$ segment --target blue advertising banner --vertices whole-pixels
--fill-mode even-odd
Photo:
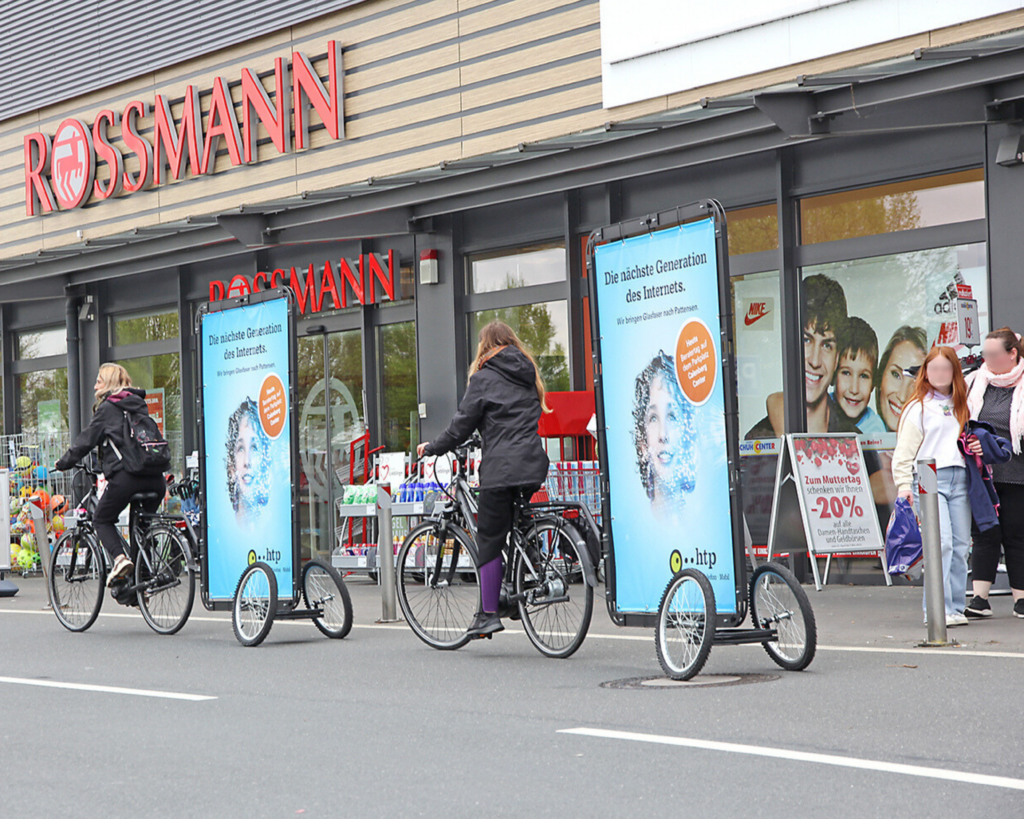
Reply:
[[[621,612],[648,613],[657,611],[660,598],[673,574],[681,568],[697,568],[711,580],[719,613],[736,613],[736,591],[721,350],[718,268],[714,219],[707,219],[596,246],[595,263],[606,446],[617,609]]]
[[[293,528],[289,395],[289,333],[287,300],[282,298],[206,314],[202,322],[202,370],[205,449],[208,596],[213,600],[232,599],[239,579],[246,566],[259,559],[274,569],[281,596],[290,597],[292,588]]]

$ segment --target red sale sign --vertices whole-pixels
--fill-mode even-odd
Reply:
[[[859,443],[855,435],[822,435],[818,436],[792,436],[789,441],[793,466],[804,516],[809,549],[814,553],[821,554],[876,551],[882,547],[881,536],[868,475]]]

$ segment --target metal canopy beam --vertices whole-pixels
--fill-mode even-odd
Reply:
[[[827,115],[878,105],[891,104],[967,88],[1003,82],[1019,77],[1021,73],[1021,48],[971,60],[934,66],[894,76],[890,79],[857,86],[855,93],[850,87],[820,92],[815,95],[817,110]]]
[[[249,248],[257,248],[273,242],[267,234],[267,217],[260,213],[226,213],[216,216],[216,223],[237,240]]]
[[[578,170],[602,169],[596,176],[600,182],[618,177],[607,167],[638,159],[663,156],[669,152],[690,150],[710,145],[715,158],[724,159],[734,155],[732,140],[755,134],[775,132],[773,124],[759,110],[750,109],[730,115],[709,117],[686,128],[664,129],[543,156],[533,159],[411,186],[382,191],[371,199],[367,196],[324,203],[271,215],[270,229],[284,229],[364,213],[371,208],[378,211],[398,207],[416,206],[416,216],[439,214],[452,211],[422,206],[441,200],[505,188],[510,185],[561,178]],[[777,141],[777,134],[765,144],[764,150],[773,147]],[[491,194],[492,202],[508,200]],[[564,184],[551,189],[562,191],[568,186]]]
[[[335,240],[356,240],[368,238],[407,235],[417,231],[408,224],[415,217],[412,207],[401,207],[393,209],[360,214],[340,219],[289,228],[268,228],[268,233],[278,244],[286,244],[312,241]]]

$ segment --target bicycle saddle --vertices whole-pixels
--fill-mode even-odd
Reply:
[[[142,493],[137,493],[131,496],[130,503],[140,503],[151,500],[156,500],[161,498],[161,494],[154,492],[140,492]]]

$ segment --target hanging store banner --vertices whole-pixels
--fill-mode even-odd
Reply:
[[[279,298],[206,314],[201,323],[202,347],[203,414],[205,452],[208,597],[213,600],[231,599],[245,566],[259,560],[273,567],[281,597],[287,597],[292,587],[294,513],[292,494],[289,352],[288,300]]]
[[[658,609],[661,596],[674,573],[684,568],[697,568],[711,580],[719,613],[736,612],[735,566],[723,387],[718,263],[714,220],[702,220],[599,245],[594,250],[607,468],[614,559],[616,608],[623,612],[651,613]]]

